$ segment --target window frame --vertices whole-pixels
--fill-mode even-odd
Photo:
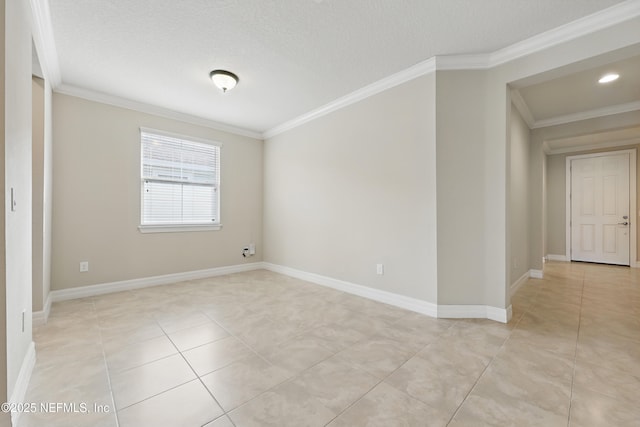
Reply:
[[[219,142],[196,137],[189,136],[150,128],[139,127],[139,152],[140,158],[138,174],[140,194],[139,215],[139,223],[138,228],[141,233],[187,232],[204,231],[214,231],[222,229],[221,214],[221,161],[223,144]],[[142,139],[143,133],[161,136],[183,140],[183,141],[209,145],[218,147],[218,166],[216,171],[217,179],[216,185],[217,189],[216,194],[218,199],[217,202],[218,213],[216,222],[209,224],[180,224],[176,223],[162,224],[143,224],[144,206],[144,186],[145,182],[144,173],[143,141]]]

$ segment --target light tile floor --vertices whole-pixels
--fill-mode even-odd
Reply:
[[[256,271],[59,303],[55,303],[48,323],[36,329],[37,362],[27,394],[27,402],[76,404],[53,411],[22,415],[21,426],[89,426],[93,427],[198,426],[216,427],[243,426],[485,426],[640,426],[640,272],[635,269],[572,263],[548,263],[543,280],[530,279],[512,299],[514,316],[508,325],[486,320],[457,320],[435,319],[266,271]]]

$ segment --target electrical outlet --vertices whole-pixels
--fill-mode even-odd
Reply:
[[[376,274],[379,275],[384,275],[384,265],[382,264],[376,264]]]
[[[87,261],[83,261],[81,262],[80,263],[80,272],[88,272],[89,270],[89,262]]]
[[[254,243],[250,243],[249,246],[249,255],[255,255],[256,252],[256,248]]]

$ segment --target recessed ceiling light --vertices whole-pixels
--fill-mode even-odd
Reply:
[[[603,76],[599,79],[599,83],[608,83],[617,80],[619,77],[619,75],[615,73],[610,73]]]
[[[214,70],[210,72],[210,77],[214,84],[225,93],[229,90],[233,89],[237,85],[239,78],[234,73],[224,70]]]

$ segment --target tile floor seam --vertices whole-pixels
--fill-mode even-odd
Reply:
[[[213,420],[206,423],[200,426],[201,427],[205,427],[212,423],[213,423],[221,419],[221,418],[225,418],[229,420],[231,423],[233,427],[237,427],[235,423],[227,413],[223,413],[223,414]]]
[[[578,324],[576,342],[574,355],[573,368],[569,400],[567,419],[567,427],[571,427],[571,415],[573,396],[573,392],[575,379],[577,358],[580,336],[580,327],[582,320],[583,301],[584,297],[585,283],[585,279],[583,274],[581,291],[580,308],[578,319]]]
[[[469,390],[456,409],[450,418],[446,425],[448,426],[453,420],[469,396],[473,391],[481,379],[490,367],[501,350],[505,345],[517,327],[528,310],[525,310],[522,316],[517,320],[515,325],[510,331],[508,336],[504,340],[501,345],[491,358],[472,386]]]
[[[419,357],[418,354],[432,343],[430,342],[425,344],[404,362],[378,382],[365,393],[349,405],[325,425],[325,427],[346,412],[364,398],[374,389],[379,386],[383,382],[401,393],[425,405],[430,408],[435,409],[430,405],[415,397],[414,397],[390,384],[385,382],[387,379],[404,366],[415,357]],[[454,323],[452,323],[449,327],[439,333],[438,336],[441,336],[446,331],[453,327]],[[357,368],[369,373],[369,372],[363,368]],[[335,355],[337,357],[343,360],[338,354]],[[352,364],[350,362],[346,361],[347,363]],[[370,373],[371,375],[376,376]]]
[[[206,316],[210,318],[212,322],[213,322],[219,326],[228,333],[230,337],[233,337],[239,341],[250,350],[257,356],[265,362],[271,366],[275,366],[258,352],[244,340],[238,336],[234,334],[228,329],[223,325],[219,323],[214,319],[210,317],[205,313]],[[208,375],[219,370],[229,366],[236,361],[217,369],[204,375]],[[203,346],[193,347],[196,348],[201,347],[211,343],[207,343],[202,345]],[[193,350],[191,349],[185,350],[186,351]],[[223,339],[227,337],[221,338]]]
[[[324,427],[328,426],[330,424],[335,420],[341,416],[363,399],[373,390],[377,387],[382,383],[384,382],[384,379],[378,382],[361,396],[353,402],[350,404],[343,410],[325,424],[324,423]]]
[[[373,390],[386,380],[390,375],[401,367],[405,365],[411,358],[415,357],[415,355],[403,363],[395,370],[393,372],[382,379],[381,379],[361,396],[349,405],[327,423],[326,422],[325,427],[330,424],[336,419],[345,413],[352,407],[354,406],[363,399]],[[376,376],[370,373],[362,368],[356,367],[357,368],[364,371],[377,378]],[[402,393],[408,396],[413,399],[413,397],[404,392],[400,390],[398,390]],[[350,365],[353,365],[347,361],[336,355],[340,359],[344,361]],[[393,385],[392,387],[397,390]]]
[[[173,354],[168,355],[152,360],[142,363],[138,365],[132,366],[125,369],[120,370],[112,372],[111,368],[109,366],[107,361],[106,363],[106,359],[105,357],[105,362],[107,365],[109,373],[115,375],[123,374],[124,373],[156,362],[161,361],[174,356],[178,354],[177,353],[173,353]],[[137,344],[133,344],[131,345],[135,345]]]
[[[382,382],[383,382],[392,375],[398,370],[408,363],[409,361],[415,357],[423,350],[431,344],[432,343],[427,343],[413,353],[408,359],[403,362],[396,368],[384,377],[381,381]],[[371,372],[364,368],[359,368],[361,369],[376,377],[378,376],[373,373]],[[347,361],[347,363],[352,363]]]
[[[230,419],[235,427],[235,423],[230,414],[232,412],[249,403],[254,399],[280,385],[292,380],[297,376],[304,371],[297,374],[278,383],[239,405],[227,411],[204,383],[202,377],[221,370],[249,357],[251,356],[242,357],[228,364],[206,373],[201,376],[194,369],[180,350],[178,350],[185,361],[195,374],[207,391],[214,399],[225,415]],[[215,323],[223,329],[229,334],[229,337],[233,337],[239,341],[258,357],[270,366],[276,366],[266,359],[251,346],[239,337],[235,335],[229,330],[205,313],[205,316],[209,317],[210,320]],[[174,346],[176,344],[171,341]],[[321,363],[325,359],[317,363]]]
[[[162,326],[158,325],[163,331],[165,335],[176,349],[184,361],[189,367],[192,371],[196,377],[196,378],[205,389],[207,392],[213,399],[218,406],[223,412],[223,415],[227,414],[225,410],[222,406],[218,400],[204,383],[200,375],[198,374],[182,352],[181,352]],[[204,425],[215,420],[215,419],[207,422]],[[163,393],[167,391],[166,389]]]
[[[112,386],[111,375],[109,367],[106,358],[106,353],[104,347],[103,340],[102,331],[98,326],[98,331],[100,340],[100,344],[104,366],[106,370],[106,374],[109,391],[110,396],[116,422],[116,427],[120,427],[119,416],[118,411],[115,404],[115,399]],[[94,312],[96,311],[95,302],[92,298],[91,304]]]
[[[405,365],[411,360],[415,357],[417,357],[418,353],[431,344],[432,343],[427,343],[394,370],[379,381],[365,393],[349,405],[342,411],[327,423],[325,427],[342,415],[364,398],[373,390],[377,387],[383,382],[403,394],[431,408],[432,406],[416,398],[401,390],[399,390],[391,384],[385,382],[388,378]],[[356,366],[356,368],[360,369],[368,373],[377,378],[376,376],[365,369]],[[336,354],[335,356],[339,358],[344,361],[350,365],[353,363],[347,361]]]
[[[198,378],[194,378],[176,385],[152,395],[144,398],[145,399],[140,400],[118,409],[118,411],[121,411],[127,409],[158,396],[163,394],[167,392],[178,388],[182,386],[194,381]]]
[[[303,373],[307,371],[329,359],[336,356],[336,354],[332,354],[332,355],[319,361],[316,363],[286,379],[271,387],[261,392],[245,402],[239,405],[228,411],[222,408],[226,415],[232,420],[230,413],[235,411],[248,404],[253,400],[277,387],[286,383],[292,382]],[[266,360],[265,360],[270,366],[276,366]],[[323,403],[322,406],[330,410]]]
[[[154,318],[154,320],[158,326],[162,329],[164,333],[167,337],[171,334],[175,334],[179,332],[182,332],[188,329],[191,329],[195,327],[201,326],[206,324],[206,322],[198,323],[170,332],[169,332],[165,329],[157,318]],[[200,309],[196,309],[196,313],[199,313],[203,315],[209,320],[212,320]]]

